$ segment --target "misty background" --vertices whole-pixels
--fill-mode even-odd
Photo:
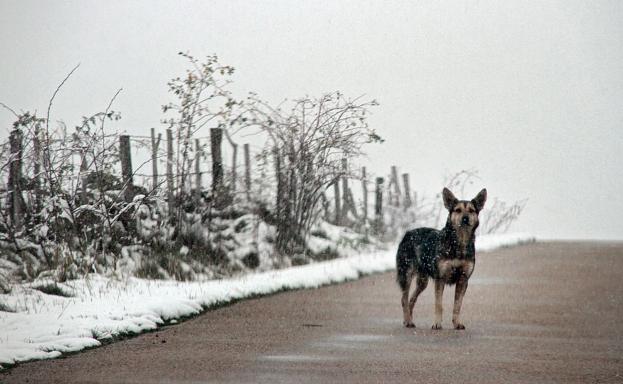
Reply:
[[[163,131],[161,106],[171,100],[166,84],[169,79],[183,74],[187,62],[176,53],[185,50],[200,58],[216,52],[222,63],[236,67],[232,89],[239,99],[252,90],[270,102],[339,90],[352,98],[363,94],[380,102],[369,122],[385,140],[384,144],[367,146],[368,157],[361,162],[377,175],[387,175],[392,164],[411,174],[412,188],[431,197],[441,191],[445,176],[463,169],[478,169],[480,177],[462,198],[470,198],[486,186],[491,196],[507,201],[529,198],[527,207],[510,231],[526,231],[543,238],[623,239],[622,167],[623,163],[623,3],[616,1],[543,1],[387,2],[201,1],[169,2],[157,1],[60,2],[0,1],[0,101],[17,110],[32,110],[45,117],[49,99],[60,82],[77,63],[80,67],[56,97],[50,118],[64,120],[70,127],[79,123],[82,117],[104,109],[118,88],[124,88],[112,108],[122,113],[122,120],[113,126],[132,134],[147,134],[152,126]],[[15,116],[0,108],[0,137],[5,140]]]

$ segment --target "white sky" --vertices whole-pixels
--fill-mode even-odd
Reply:
[[[175,53],[186,50],[199,57],[216,52],[224,63],[236,67],[234,92],[241,98],[250,90],[271,101],[337,90],[353,96],[364,94],[381,102],[370,122],[387,141],[382,145],[370,148],[369,168],[378,174],[386,174],[392,164],[411,174],[413,188],[430,195],[442,189],[443,175],[468,168],[479,169],[482,179],[469,193],[474,194],[485,185],[491,195],[508,201],[529,197],[527,210],[513,228],[549,238],[623,238],[623,202],[621,198],[623,154],[623,1],[407,1],[403,2],[333,1],[169,1],[5,1],[0,1],[0,101],[18,110],[35,110],[44,116],[51,93],[74,65],[82,64],[56,99],[51,118],[77,124],[81,116],[103,110],[119,87],[125,88],[113,106],[123,114],[119,127],[133,134],[148,134],[150,126],[162,129],[160,106],[168,101],[166,81],[183,73],[186,63]],[[5,138],[13,118],[10,113],[0,109],[0,130]]]

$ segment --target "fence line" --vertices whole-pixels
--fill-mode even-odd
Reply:
[[[86,185],[88,175],[92,173],[87,167],[83,151],[89,140],[109,139],[104,146],[104,150],[118,148],[119,160],[121,167],[121,183],[128,188],[123,194],[125,201],[131,201],[136,188],[135,177],[140,179],[143,186],[150,177],[153,188],[168,189],[169,201],[173,201],[176,187],[182,180],[188,180],[188,186],[194,183],[195,198],[200,199],[200,191],[204,190],[202,175],[211,175],[212,184],[211,189],[214,194],[224,189],[227,181],[230,195],[251,197],[253,179],[251,175],[251,149],[260,152],[269,152],[267,147],[244,143],[242,163],[237,161],[238,145],[228,135],[224,135],[231,146],[232,164],[228,166],[223,162],[223,128],[212,128],[210,136],[194,137],[189,139],[190,149],[195,155],[187,157],[189,169],[180,174],[174,171],[173,166],[179,169],[179,152],[176,160],[173,150],[173,144],[176,140],[171,129],[167,129],[165,139],[159,132],[156,139],[156,130],[152,128],[152,135],[105,134],[94,137],[82,138],[71,135],[66,140],[58,139],[41,140],[45,143],[63,144],[63,147],[53,149],[64,154],[63,162],[72,156],[81,156],[79,171],[75,172],[76,165],[73,158],[69,174],[62,174],[63,180],[78,180],[82,185]],[[388,206],[408,208],[417,203],[417,198],[411,196],[409,174],[403,172],[401,181],[396,166],[391,166],[388,178],[371,175],[363,166],[360,172],[350,170],[345,158],[341,166],[339,179],[333,184],[334,214],[333,218],[336,224],[346,224],[349,214],[364,223],[369,221],[376,225],[381,225],[383,220],[383,199],[387,201]],[[16,134],[20,129],[14,129],[11,133],[11,140],[0,145],[4,156],[7,146],[11,146],[11,155],[7,160],[10,170],[6,189],[11,195],[8,206],[12,217],[20,217],[23,201],[19,197],[23,191],[21,169],[25,160],[32,161],[36,168],[41,155],[37,150],[24,152],[22,136]],[[132,150],[146,149],[151,151],[150,159],[142,163],[137,169],[133,169],[132,160]],[[362,203],[356,203],[349,179],[360,180],[361,185]],[[374,217],[368,217],[368,193],[374,193]],[[202,159],[211,158],[211,169],[202,170]],[[152,172],[138,172],[151,161]],[[158,163],[166,163],[166,172],[159,174]],[[265,180],[276,180],[269,171],[270,176],[262,175]],[[32,173],[35,180],[42,175],[39,167],[39,172]],[[241,181],[242,191],[236,191],[237,181]],[[161,177],[166,178],[166,183],[159,182]],[[11,141],[20,139],[19,146]],[[194,172],[190,169],[194,163]],[[328,204],[323,204],[326,211]],[[83,146],[74,144],[82,142]],[[30,149],[30,143],[25,144]],[[327,211],[325,217],[329,217]],[[369,191],[371,185],[373,190]]]

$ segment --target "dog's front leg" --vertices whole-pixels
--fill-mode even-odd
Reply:
[[[442,314],[443,310],[442,305],[442,300],[445,284],[446,283],[442,280],[435,279],[435,322],[432,327],[432,329],[442,329]]]
[[[456,330],[462,330],[466,327],[459,321],[459,317],[463,299],[468,285],[468,278],[462,278],[456,283],[454,304],[452,321],[454,326]]]

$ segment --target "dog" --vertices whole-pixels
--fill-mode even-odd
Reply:
[[[428,285],[429,278],[434,279],[435,289],[435,321],[431,329],[442,329],[442,298],[445,285],[456,285],[452,322],[455,329],[460,330],[466,329],[459,319],[462,302],[468,285],[468,281],[473,272],[475,264],[475,231],[479,224],[478,214],[483,209],[487,196],[487,189],[482,189],[475,198],[470,201],[457,199],[449,189],[444,188],[442,194],[444,206],[449,212],[445,227],[440,230],[429,228],[419,228],[407,231],[399,245],[396,258],[397,270],[397,281],[402,292],[401,301],[404,319],[403,326],[410,328],[415,327],[412,318],[413,309],[418,297]],[[416,289],[409,300],[409,293],[412,279],[416,277]]]

